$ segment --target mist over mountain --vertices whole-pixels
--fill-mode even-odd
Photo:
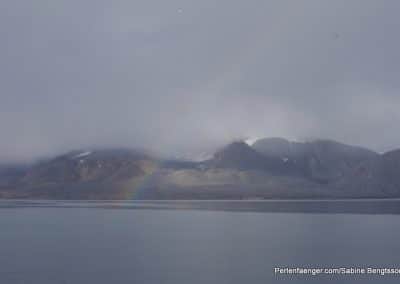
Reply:
[[[0,163],[35,161],[44,157],[52,157],[75,149],[142,147],[166,156],[201,156],[236,139],[251,137],[285,137],[302,141],[308,137],[328,137],[350,144],[359,145],[381,152],[395,149],[400,143],[399,125],[400,85],[399,39],[398,34],[400,2],[368,0],[336,1],[321,0],[289,1],[285,0],[249,1],[210,0],[196,1],[121,1],[70,0],[25,2],[2,0],[0,4],[0,32],[3,43],[0,48]]]
[[[3,43],[0,47],[0,180],[1,196],[7,198],[120,198],[133,195],[137,198],[213,198],[351,196],[397,196],[399,183],[397,175],[400,132],[396,131],[400,122],[399,104],[400,40],[398,36],[400,2],[368,0],[334,1],[325,0],[211,1],[152,0],[148,1],[101,1],[89,0],[29,1],[1,0],[0,5],[0,32]],[[243,142],[258,139],[252,147]]]
[[[194,161],[164,158],[141,150],[115,149],[77,150],[29,165],[21,166],[10,165],[0,168],[0,197],[5,198],[74,199],[236,199],[269,198],[383,198],[400,197],[400,149],[382,154],[361,147],[348,145],[330,140],[318,140],[301,143],[279,138],[263,138],[250,145],[241,141],[235,141],[216,150],[212,157],[203,161]]]

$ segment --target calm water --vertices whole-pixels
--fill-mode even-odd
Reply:
[[[294,276],[274,275],[273,267],[365,267],[400,268],[400,217],[399,213],[400,201],[376,201],[325,201],[213,202],[120,202],[0,201],[0,283],[61,284],[158,283],[184,284],[197,283],[231,283],[399,283],[400,276],[345,275]]]

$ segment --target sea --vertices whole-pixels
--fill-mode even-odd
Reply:
[[[400,200],[261,200],[221,201],[82,201],[44,200],[0,200],[0,284],[113,284],[202,284],[206,283],[223,284],[316,283],[400,283]]]

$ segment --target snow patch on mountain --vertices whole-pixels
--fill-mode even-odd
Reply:
[[[91,154],[93,152],[89,151],[84,151],[86,152],[83,152],[79,154],[78,154],[73,157],[74,159],[79,158],[85,157]]]
[[[248,138],[245,140],[244,141],[247,145],[252,146],[256,141],[260,139],[259,137],[251,137],[253,138]]]

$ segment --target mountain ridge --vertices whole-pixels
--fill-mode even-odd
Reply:
[[[274,137],[260,139],[249,145],[242,141],[235,141],[217,150],[211,158],[202,162],[165,159],[151,155],[142,150],[124,149],[117,148],[113,149],[76,150],[23,167],[0,167],[0,198],[78,199],[124,199],[128,198],[151,199],[224,199],[263,198],[383,198],[400,197],[400,149],[380,154],[366,148],[350,145],[327,139],[321,139],[305,142],[293,142],[282,138]]]

